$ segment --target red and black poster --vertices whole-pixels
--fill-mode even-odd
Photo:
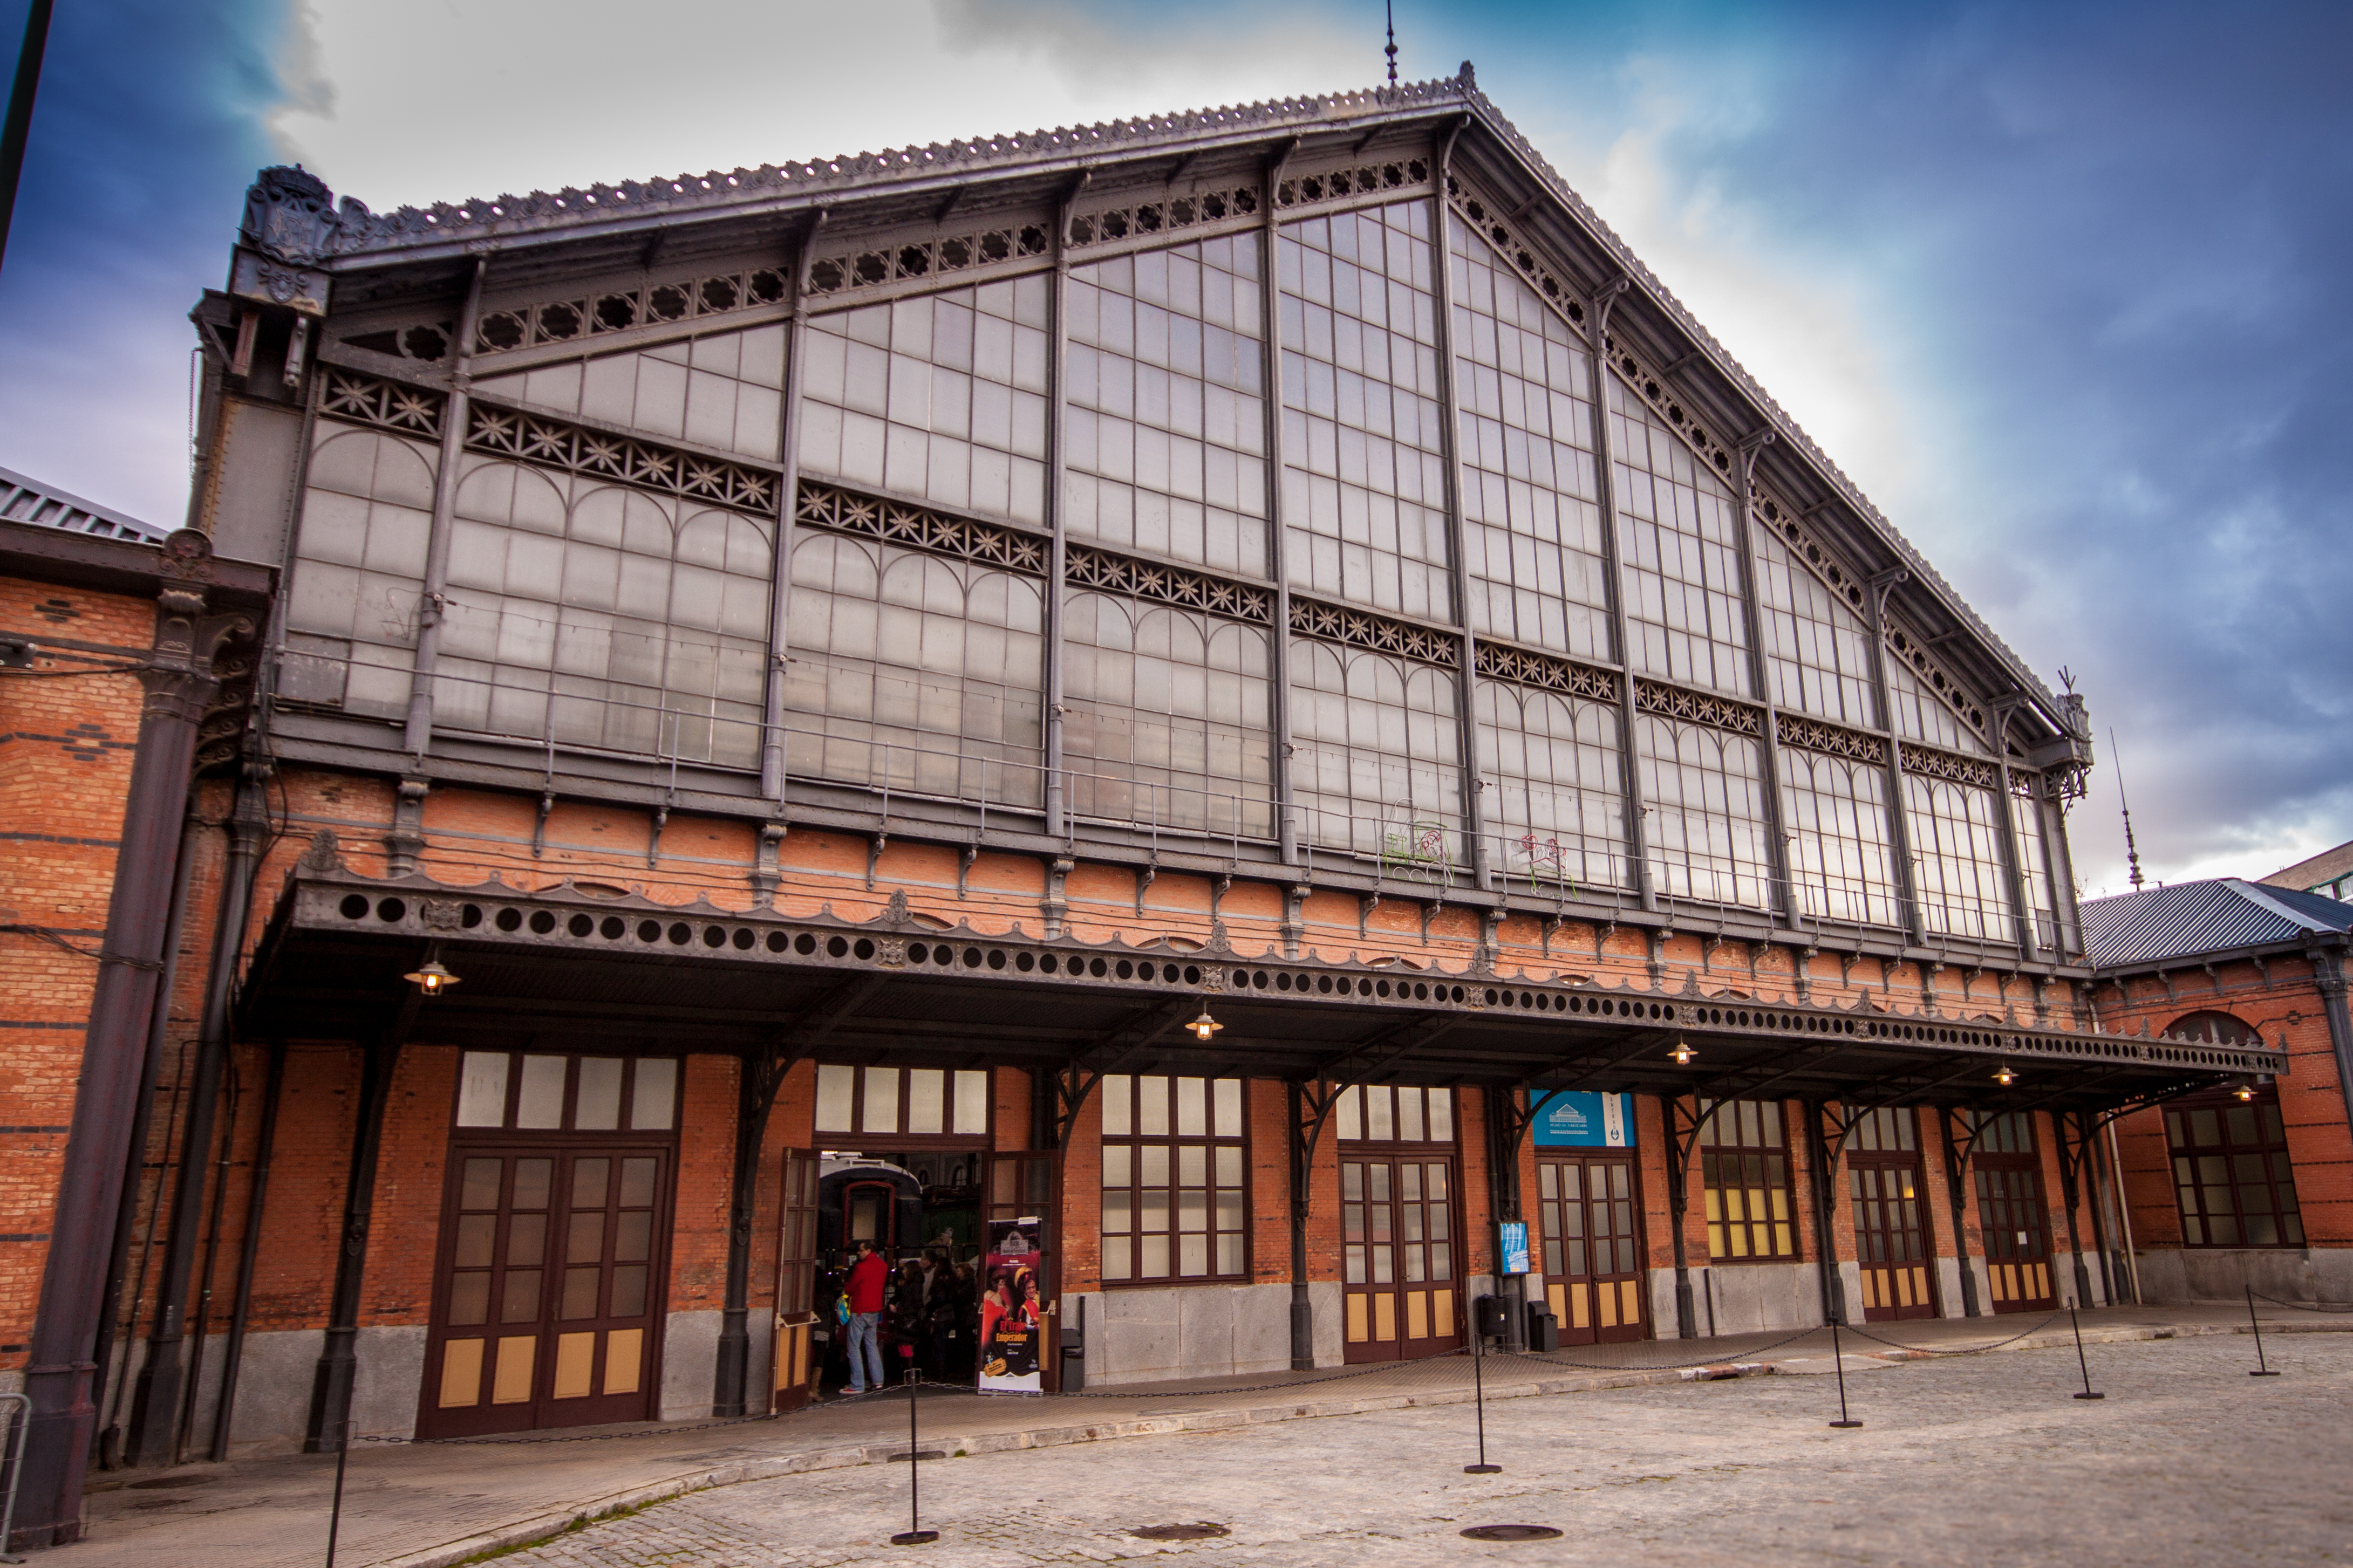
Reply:
[[[987,1222],[987,1248],[984,1256],[979,1324],[979,1367],[977,1385],[981,1392],[1042,1393],[1041,1360],[1045,1310],[1042,1297],[1043,1224],[1038,1216]]]

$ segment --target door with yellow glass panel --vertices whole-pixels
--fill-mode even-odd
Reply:
[[[1633,1160],[1627,1156],[1541,1156],[1536,1163],[1545,1298],[1553,1313],[1564,1345],[1643,1339],[1642,1270],[1637,1227],[1640,1207]]]
[[[1344,1359],[1350,1363],[1410,1359],[1457,1348],[1462,1343],[1461,1280],[1463,1263],[1454,1194],[1455,1128],[1451,1089],[1354,1085],[1342,1090],[1334,1103],[1341,1191]]]
[[[559,1110],[527,1107],[518,1128],[512,1096],[496,1141],[460,1132],[452,1139],[418,1430],[427,1439],[655,1417],[675,1141],[629,1136],[672,1122],[675,1062],[523,1057],[516,1064],[545,1079],[565,1079]],[[632,1113],[607,1118],[603,1100],[615,1067],[625,1089],[642,1068],[644,1094],[624,1098]]]

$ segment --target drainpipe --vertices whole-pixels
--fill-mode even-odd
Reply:
[[[2353,1018],[2348,1018],[2348,983],[2343,961],[2348,939],[2340,934],[2306,951],[2313,968],[2315,984],[2322,998],[2324,1015],[2348,1120],[2353,1120]]]
[[[169,1226],[149,1353],[139,1375],[124,1446],[126,1463],[134,1466],[174,1463],[181,1403],[188,1395],[182,1359],[184,1321],[202,1224],[216,1108],[229,1046],[229,1009],[266,819],[260,771],[248,765],[234,807],[202,1016],[202,1031]]]
[[[207,1458],[216,1464],[227,1458],[233,1425],[233,1415],[251,1300],[259,1241],[263,1218],[278,1114],[282,1093],[286,1049],[283,1040],[271,1043],[265,1097],[240,1256],[237,1287],[227,1342],[219,1399]]]

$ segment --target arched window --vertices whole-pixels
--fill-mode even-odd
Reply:
[[[2165,1122],[2185,1247],[2212,1248],[2303,1247],[2305,1236],[2276,1087],[2266,1082],[2210,1091],[2168,1103]],[[2163,1030],[2167,1037],[2221,1045],[2260,1046],[2257,1028],[2227,1013],[2207,1009],[2176,1019]]]

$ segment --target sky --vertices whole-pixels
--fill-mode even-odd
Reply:
[[[2049,685],[2064,667],[2091,704],[2102,764],[2069,821],[2079,880],[2092,897],[2126,889],[2117,783],[2128,784],[2142,866],[2152,879],[2263,874],[2353,836],[2353,447],[2344,416],[2353,369],[2352,5],[2320,4],[1676,3],[1404,4],[1396,16],[1402,74],[1428,79],[1475,61],[1480,87]],[[260,164],[294,160],[375,207],[780,161],[1361,86],[1381,77],[1381,6],[1355,0],[901,0],[890,8],[782,0],[65,0],[58,7],[0,291],[0,464],[166,526],[185,514],[192,304],[222,279],[244,189]],[[14,50],[26,0],[0,0],[0,50]]]

